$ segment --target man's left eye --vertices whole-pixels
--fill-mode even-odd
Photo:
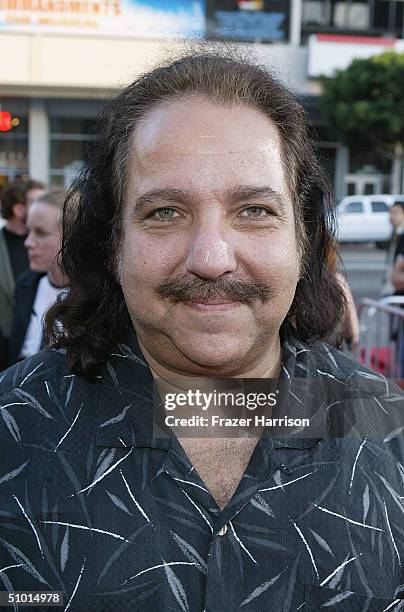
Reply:
[[[167,221],[177,217],[174,215],[178,216],[178,214],[173,208],[167,207],[166,207],[155,210],[151,216],[155,219],[160,220]]]
[[[268,216],[268,212],[265,208],[256,206],[252,206],[247,208],[242,211],[242,216],[246,216],[250,218],[263,218],[266,216]],[[246,213],[245,215],[243,214]]]

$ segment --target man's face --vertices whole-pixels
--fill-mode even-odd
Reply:
[[[26,192],[25,197],[25,203],[28,209],[36,199],[42,195],[45,191],[43,188],[35,187]]]
[[[12,218],[19,221],[20,223],[25,225],[26,224],[27,216],[27,208],[24,202],[18,202],[13,205],[12,212]]]
[[[123,233],[119,259],[118,272],[125,299],[135,328],[142,343],[160,363],[176,371],[195,374],[218,373],[247,368],[268,350],[268,344],[278,338],[279,328],[292,303],[299,275],[299,258],[297,249],[293,208],[281,157],[280,137],[273,123],[263,113],[243,105],[224,107],[199,97],[188,97],[155,108],[138,128],[134,136],[129,179],[123,214]]]
[[[393,227],[396,228],[400,227],[400,226],[404,225],[404,210],[401,206],[397,205],[393,205],[390,209],[389,211],[390,221]]]
[[[60,248],[60,233],[58,225],[59,217],[59,209],[55,206],[50,204],[34,202],[30,207],[28,213],[27,224],[29,232],[24,244],[28,251],[29,262],[31,270],[38,272],[48,272],[54,263],[55,258]]]

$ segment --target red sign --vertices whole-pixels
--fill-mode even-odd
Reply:
[[[0,130],[1,132],[5,132],[11,130],[13,126],[12,125],[12,114],[6,111],[0,111]]]
[[[263,0],[237,0],[237,2],[239,9],[246,10],[263,10],[264,6],[264,4]]]

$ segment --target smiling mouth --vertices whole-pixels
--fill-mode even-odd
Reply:
[[[217,305],[224,304],[228,304],[237,302],[239,301],[228,298],[220,298],[205,300],[203,298],[199,299],[197,298],[190,301],[190,303],[196,304]]]
[[[185,305],[195,310],[198,310],[204,312],[218,312],[223,311],[232,310],[241,306],[242,302],[222,298],[218,298],[220,299],[205,301],[196,301],[198,300],[188,301],[184,302]]]

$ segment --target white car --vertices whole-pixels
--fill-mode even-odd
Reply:
[[[376,242],[380,246],[389,241],[392,233],[392,228],[389,218],[389,208],[396,202],[404,202],[404,195],[378,194],[371,195],[349,196],[343,198],[339,203],[336,210],[337,226],[337,238],[339,243],[356,242]]]

